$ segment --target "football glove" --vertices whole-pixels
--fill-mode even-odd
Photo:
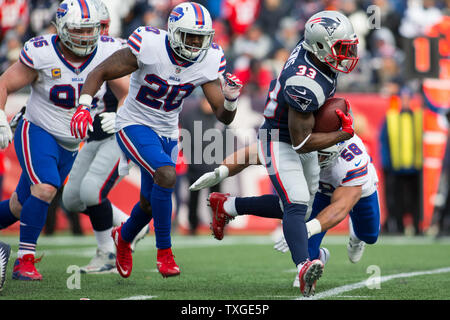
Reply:
[[[281,235],[279,239],[277,240],[276,241],[274,245],[274,249],[283,253],[284,253],[290,250],[289,249],[288,245],[285,239],[283,234],[281,232]]]
[[[240,79],[234,75],[228,73],[220,77],[221,85],[222,89],[225,99],[224,107],[229,111],[234,111],[237,106],[237,100],[240,94],[240,91],[243,86]]]
[[[99,116],[101,119],[101,127],[104,132],[110,134],[116,133],[115,128],[116,112],[104,112],[99,115]]]
[[[224,165],[221,165],[212,172],[209,172],[204,174],[189,187],[190,192],[191,191],[198,191],[202,189],[208,188],[216,185],[228,177],[229,172],[228,168]]]
[[[344,131],[348,133],[353,137],[354,133],[354,130],[352,126],[353,122],[353,119],[350,113],[344,114],[341,110],[337,109],[336,112],[336,113],[341,120],[341,123],[342,131]]]
[[[3,149],[7,148],[9,144],[12,140],[12,133],[11,129],[7,120],[7,117],[4,111],[0,109],[0,148]]]
[[[16,113],[10,121],[9,124],[13,134],[14,134],[15,131],[20,121],[23,117],[23,114],[24,116],[26,110],[26,106],[23,106],[20,111]]]
[[[71,128],[71,133],[75,138],[84,139],[87,135],[87,130],[93,131],[92,120],[89,107],[81,104],[78,107],[72,118],[70,126]]]

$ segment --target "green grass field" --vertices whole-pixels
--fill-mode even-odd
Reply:
[[[173,250],[181,270],[181,276],[163,279],[156,270],[156,252],[153,235],[148,235],[138,246],[133,256],[133,272],[127,280],[117,274],[95,275],[78,275],[74,270],[86,264],[95,253],[95,240],[93,236],[74,237],[70,236],[43,236],[39,239],[37,256],[45,255],[37,267],[43,276],[43,281],[31,282],[12,280],[11,275],[18,245],[18,236],[1,236],[0,239],[11,244],[13,251],[8,267],[5,288],[0,294],[0,300],[79,300],[83,298],[94,300],[292,300],[302,298],[298,289],[292,286],[296,271],[289,254],[275,251],[270,236],[227,236],[220,242],[209,236],[188,236],[174,235],[173,240]],[[346,236],[327,236],[322,245],[330,250],[331,256],[322,277],[318,282],[315,299],[348,300],[450,300],[450,239],[435,240],[429,237],[394,237],[380,236],[378,244],[367,246],[362,260],[356,265],[348,261],[346,250]],[[372,281],[366,282],[371,276]]]

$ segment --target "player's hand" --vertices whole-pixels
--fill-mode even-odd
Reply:
[[[99,115],[101,119],[101,127],[104,132],[110,134],[115,133],[115,127],[116,113],[114,112],[104,112]]]
[[[198,191],[202,189],[208,188],[216,185],[222,181],[227,177],[229,172],[227,167],[223,165],[221,165],[212,172],[209,172],[204,174],[189,187],[190,192],[191,191]]]
[[[353,119],[350,113],[348,111],[345,115],[342,111],[338,109],[337,108],[336,113],[341,120],[341,123],[342,131],[346,132],[351,135],[350,136],[349,138],[353,137],[354,133],[354,130],[352,126],[353,122]]]
[[[70,126],[71,128],[71,133],[75,138],[84,139],[87,134],[87,130],[93,131],[92,120],[89,107],[81,104],[78,107],[72,118]]]
[[[222,75],[220,78],[223,93],[226,100],[231,101],[235,101],[239,97],[241,88],[243,87],[243,85],[240,79],[236,76],[229,73],[225,74],[227,75]]]
[[[281,237],[276,241],[274,245],[274,249],[283,253],[284,253],[290,250],[287,243],[285,239],[283,234],[281,234]]]
[[[11,143],[12,141],[12,133],[11,129],[7,120],[7,117],[4,111],[0,109],[0,148],[3,149],[7,148],[10,142]]]

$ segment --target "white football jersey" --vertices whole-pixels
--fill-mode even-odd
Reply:
[[[31,84],[31,93],[27,102],[26,112],[24,116],[27,120],[40,127],[52,135],[61,146],[69,150],[76,150],[81,140],[73,137],[70,130],[70,123],[78,105],[79,94],[88,74],[99,64],[117,50],[121,48],[120,42],[108,36],[100,36],[97,47],[86,59],[83,63],[75,64],[65,59],[59,48],[60,44],[57,35],[46,35],[33,38],[26,42],[20,54],[20,61],[27,66],[38,71],[38,79]],[[102,98],[106,90],[104,83],[94,98],[91,113],[92,117],[104,107]]]
[[[362,141],[358,136],[354,135],[351,139],[344,141],[344,147],[339,156],[328,167],[321,169],[320,175],[319,192],[332,196],[331,195],[336,188],[340,186],[362,186],[362,193],[361,197],[367,197],[377,190],[378,177],[374,166],[371,161],[371,158],[368,154]]]
[[[136,29],[128,39],[128,45],[130,49],[137,58],[139,69],[131,74],[129,92],[123,106],[119,109],[116,121],[116,129],[120,130],[126,126],[138,124],[151,127],[158,135],[178,139],[178,132],[179,114],[182,108],[184,98],[190,95],[196,87],[208,82],[218,79],[219,75],[225,71],[226,62],[223,50],[219,45],[213,43],[211,47],[206,53],[204,59],[195,63],[187,62],[180,64],[175,58],[174,54],[170,48],[166,31],[151,27],[142,26]]]

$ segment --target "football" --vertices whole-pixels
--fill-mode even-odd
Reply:
[[[341,126],[341,122],[338,116],[335,111],[339,109],[345,113],[349,112],[348,111],[348,101],[343,98],[328,98],[325,102],[314,114],[315,120],[315,124],[312,131],[315,132],[330,132],[339,130]]]

